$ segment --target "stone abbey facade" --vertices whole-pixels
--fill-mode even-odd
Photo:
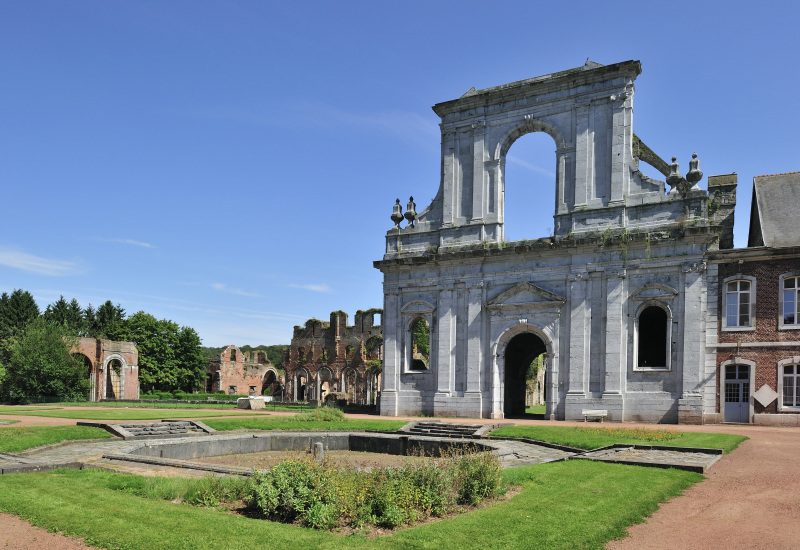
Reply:
[[[329,323],[310,318],[303,327],[295,326],[291,344],[284,354],[283,366],[286,372],[286,401],[323,401],[329,396],[355,404],[375,404],[380,386],[381,356],[383,341],[380,321],[375,318],[383,313],[379,308],[356,312],[354,326],[347,326],[348,316],[344,311],[331,312]]]
[[[384,363],[380,413],[384,415],[432,415],[499,418],[524,413],[525,371],[533,358],[546,352],[544,397],[547,418],[577,420],[585,409],[605,409],[610,420],[697,423],[717,419],[716,393],[717,289],[717,263],[708,261],[707,252],[732,246],[735,175],[708,178],[708,193],[696,185],[703,175],[694,157],[685,176],[649,149],[633,130],[634,81],[642,70],[638,60],[605,66],[588,61],[581,67],[482,90],[471,89],[460,98],[432,107],[441,118],[441,182],[433,203],[418,213],[412,197],[404,214],[397,200],[383,258],[374,264],[384,275]],[[504,241],[504,174],[507,151],[521,135],[542,131],[554,140],[556,173],[553,236],[529,241]],[[643,161],[664,175],[665,181],[650,178],[639,170]]]

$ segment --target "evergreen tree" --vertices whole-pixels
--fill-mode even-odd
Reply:
[[[48,305],[43,315],[48,322],[57,324],[66,328],[69,333],[81,336],[85,335],[86,331],[86,325],[83,311],[76,299],[72,298],[71,302],[67,302],[62,295],[57,301],[52,304]]]

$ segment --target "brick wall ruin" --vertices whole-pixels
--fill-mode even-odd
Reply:
[[[381,323],[375,317],[383,314],[381,308],[356,312],[354,326],[347,326],[348,316],[344,311],[331,312],[329,323],[314,319],[308,320],[303,327],[295,325],[291,346],[285,351],[283,365],[286,370],[286,400],[293,401],[324,400],[330,396],[356,404],[375,404],[380,386],[380,373],[383,341]]]
[[[78,355],[82,357],[86,365],[91,385],[89,401],[98,401],[102,399],[139,399],[138,362],[138,350],[135,344],[131,342],[122,342],[84,337],[79,339],[78,345],[73,351],[73,355]]]
[[[256,396],[265,395],[280,395],[282,388],[282,380],[277,370],[268,359],[265,352],[256,350],[245,354],[236,345],[229,345],[217,356],[209,360],[207,364],[207,391],[211,393],[222,391],[227,394]]]

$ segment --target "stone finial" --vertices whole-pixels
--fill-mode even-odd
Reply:
[[[408,225],[414,228],[416,219],[415,204],[413,198],[413,196],[411,196],[407,205],[407,209],[405,215],[405,219],[408,220]]]
[[[690,191],[699,190],[698,182],[703,178],[703,172],[699,170],[699,161],[697,158],[697,154],[693,152],[692,159],[689,164],[690,165],[690,169],[685,178],[691,185]]]
[[[675,156],[672,157],[672,162],[669,166],[670,172],[666,179],[667,184],[669,184],[671,188],[669,192],[671,194],[677,193],[677,187],[683,178],[679,171],[679,164],[675,161],[677,160]]]
[[[400,204],[399,198],[397,198],[396,203],[393,207],[393,212],[391,216],[391,220],[395,223],[395,229],[399,229],[399,225],[404,218],[402,212],[402,208]]]

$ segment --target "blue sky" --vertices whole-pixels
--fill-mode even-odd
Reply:
[[[42,308],[62,295],[95,306],[109,299],[132,313],[141,310],[196,328],[206,345],[289,343],[293,326],[340,309],[349,313],[382,305],[381,275],[371,264],[382,257],[394,199],[414,195],[420,212],[437,192],[440,166],[438,118],[429,107],[458,97],[471,87],[482,88],[583,65],[587,57],[605,65],[634,58],[643,62],[634,100],[634,131],[665,160],[676,154],[684,174],[695,150],[705,175],[738,173],[735,245],[745,247],[753,176],[800,170],[797,132],[800,127],[799,8],[795,2],[723,3],[480,2],[72,1],[0,2],[0,190],[4,207],[0,235],[0,290],[29,289]],[[508,153],[506,233],[509,240],[546,236],[552,227],[554,145],[542,134],[521,138]]]

